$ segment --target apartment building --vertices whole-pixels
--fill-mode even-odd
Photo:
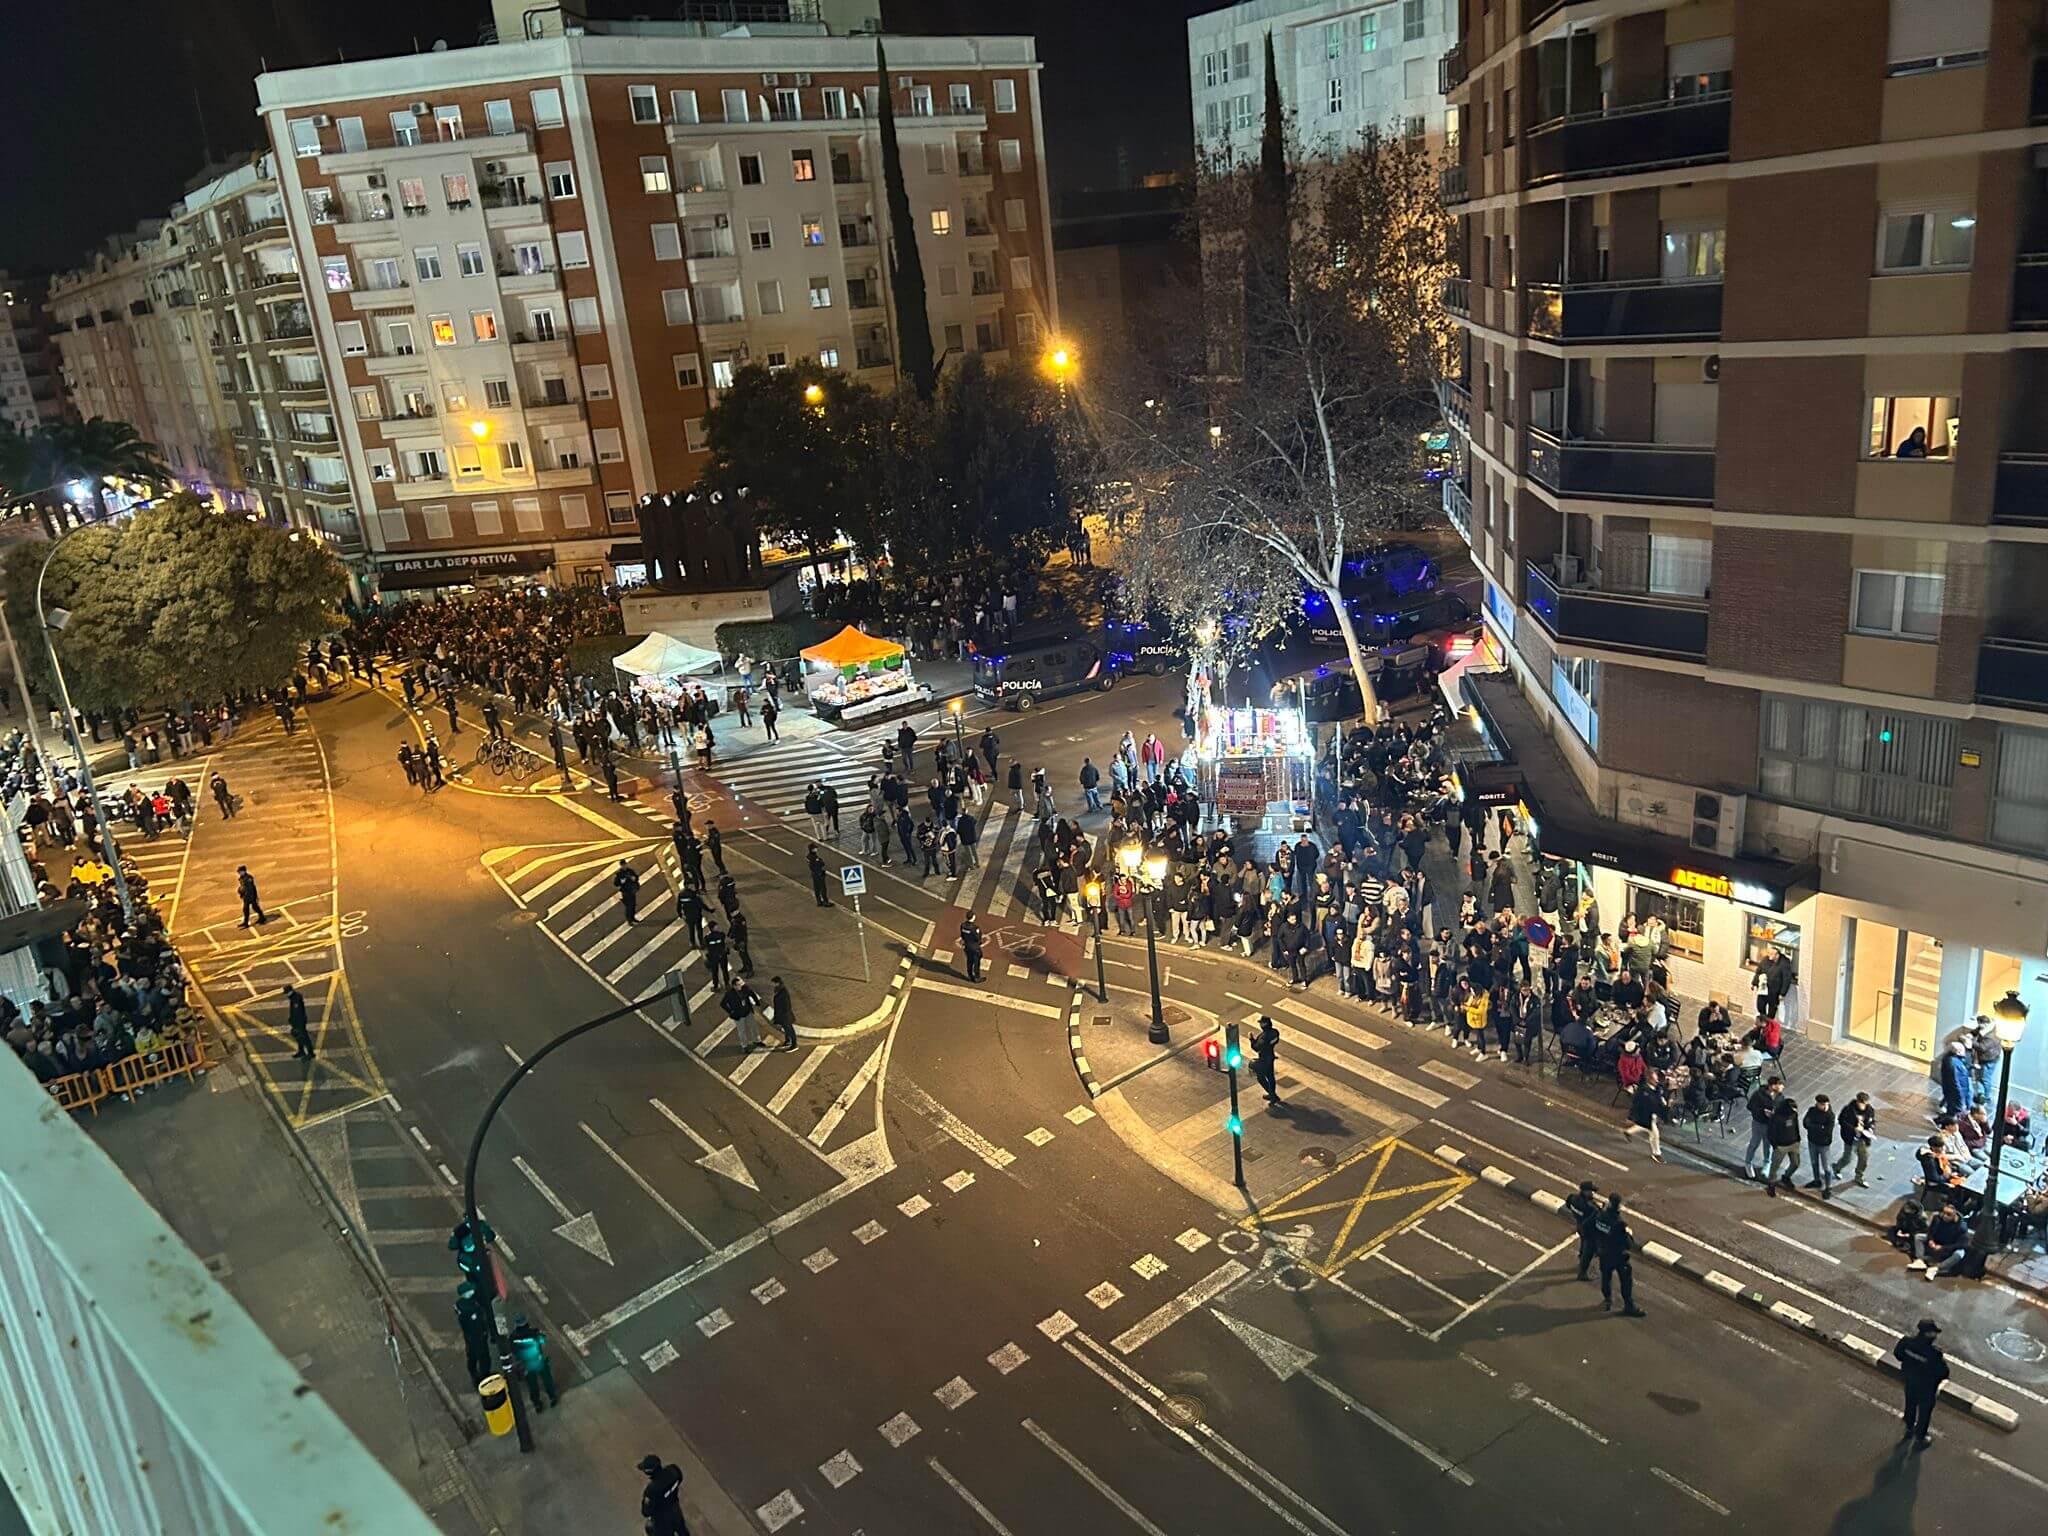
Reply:
[[[1751,998],[1746,969],[1775,945],[1797,964],[1799,1009],[1813,1033],[1924,1061],[1946,1032],[2014,988],[2038,1010],[2048,998],[2048,542],[2048,181],[2048,80],[2034,0],[1838,0],[1822,5],[1468,0],[1443,78],[1467,131],[1442,185],[1459,218],[1462,274],[1447,285],[1462,337],[1444,399],[1462,457],[1445,504],[1485,572],[1488,645],[1503,669],[1470,689],[1486,728],[1518,759],[1521,795],[1553,869],[1589,886],[1610,931],[1625,912],[1666,918],[1680,993]],[[2048,1030],[2035,1030],[2015,1064],[2015,1081],[2048,1087]]]
[[[66,407],[56,353],[50,341],[43,301],[43,283],[12,279],[0,269],[0,428],[26,434],[53,425],[64,418]]]
[[[637,575],[636,511],[641,497],[690,485],[705,461],[704,414],[739,366],[817,360],[886,389],[894,387],[897,325],[882,254],[892,237],[916,239],[927,279],[930,332],[940,354],[1036,352],[1057,314],[1034,44],[1023,37],[889,37],[885,46],[914,230],[891,231],[883,193],[872,2],[830,0],[705,11],[721,19],[611,23],[500,0],[497,40],[473,47],[270,74],[259,78],[259,109],[276,148],[287,224],[301,269],[314,274],[313,330],[339,396],[341,448],[380,588],[435,587],[491,573],[590,582]]]
[[[1257,154],[1264,114],[1264,46],[1271,35],[1281,101],[1306,149],[1342,148],[1368,129],[1439,143],[1458,134],[1454,115],[1448,116],[1439,81],[1439,59],[1452,42],[1457,0],[1295,0],[1250,0],[1194,16],[1187,21],[1195,142],[1205,155],[1231,160]]]

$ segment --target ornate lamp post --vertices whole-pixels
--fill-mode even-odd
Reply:
[[[1144,897],[1151,1010],[1148,1041],[1157,1044],[1169,1044],[1170,1036],[1164,1020],[1156,948],[1155,897],[1164,882],[1168,862],[1163,855],[1147,855],[1141,844],[1133,840],[1119,848],[1117,855],[1120,868],[1136,882]]]
[[[1992,1022],[2002,1050],[1996,1107],[1993,1122],[1985,1197],[1972,1229],[1969,1254],[1964,1269],[1972,1277],[1982,1278],[1990,1255],[1998,1245],[1999,1227],[1998,1194],[2012,1059],[2015,1048],[2024,1034],[2029,1011],[2028,1005],[2011,989],[1991,1006]]]

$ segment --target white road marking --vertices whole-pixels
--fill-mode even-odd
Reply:
[[[1649,1469],[1653,1475],[1717,1514],[1726,1517],[1730,1513],[1728,1509],[1700,1491],[1659,1467],[1652,1465]]]
[[[1208,1235],[1195,1228],[1191,1228],[1176,1236],[1175,1243],[1186,1251],[1192,1253],[1209,1244],[1211,1240]]]
[[[800,1260],[804,1267],[813,1274],[821,1273],[838,1262],[836,1256],[829,1248],[822,1247]]]
[[[819,1472],[833,1489],[841,1488],[858,1476],[863,1469],[849,1450],[843,1450],[817,1467]]]
[[[1014,1156],[974,1130],[915,1084],[899,1078],[894,1091],[936,1122],[947,1135],[972,1152],[991,1168],[1000,1169],[1015,1161]]]
[[[975,1182],[974,1176],[970,1171],[960,1170],[944,1179],[941,1184],[950,1192],[958,1194]]]
[[[1463,1204],[1461,1199],[1455,1198],[1445,1203],[1444,1209],[1455,1212],[1468,1218],[1530,1248],[1541,1251],[1544,1246],[1511,1226],[1480,1214]]]
[[[1090,1106],[1082,1104],[1066,1112],[1064,1118],[1075,1125],[1079,1125],[1095,1117],[1096,1113]]]
[[[1029,1418],[1022,1420],[1022,1427],[1064,1463],[1115,1508],[1129,1519],[1147,1536],[1167,1536],[1163,1531],[1126,1500],[1075,1455]]]
[[[1161,1306],[1111,1341],[1111,1347],[1121,1354],[1128,1355],[1179,1321],[1218,1297],[1251,1272],[1238,1260],[1230,1260]]]
[[[1575,1235],[1540,1253],[1521,1270],[1503,1280],[1477,1301],[1466,1306],[1461,1314],[1427,1335],[1433,1340],[1439,1340],[1448,1332],[1550,1259],[1577,1243]]]
[[[879,1221],[871,1219],[852,1231],[851,1235],[862,1245],[867,1245],[877,1240],[887,1232]]]
[[[1610,1440],[1587,1424],[1546,1399],[1532,1395],[1527,1398],[1533,1405],[1602,1445],[1612,1444]]]
[[[916,1194],[901,1202],[896,1209],[907,1218],[913,1218],[931,1208],[929,1200],[920,1194]]]
[[[891,1448],[899,1448],[920,1432],[920,1426],[906,1413],[900,1412],[878,1427],[878,1432]]]
[[[976,1390],[962,1377],[957,1375],[933,1391],[932,1396],[949,1411],[956,1411],[977,1395]]]
[[[1839,1265],[1839,1258],[1779,1232],[1769,1227],[1745,1218],[1741,1225],[1831,1265]]]
[[[1029,1356],[1013,1341],[1007,1343],[987,1357],[988,1363],[1002,1375],[1007,1375],[1028,1361]]]
[[[1464,1310],[1474,1305],[1461,1296],[1439,1285],[1387,1256],[1383,1250],[1376,1250],[1369,1256]]]
[[[966,1505],[998,1536],[1014,1536],[1009,1528],[999,1519],[949,1471],[935,1458],[927,1458],[927,1464]]]
[[[1475,1099],[1466,1101],[1470,1106],[1497,1117],[1567,1148],[1579,1155],[1621,1172],[1629,1171],[1627,1165],[1586,1148],[1552,1132],[1499,1110],[1481,1101]]]
[[[728,1017],[704,1036],[694,1047],[696,1053],[701,1057],[708,1057],[716,1047],[736,1033],[736,1022]],[[695,1000],[691,1002],[694,1008]]]
[[[1105,1310],[1123,1298],[1124,1293],[1111,1282],[1104,1281],[1085,1293],[1088,1300],[1100,1310]]]
[[[696,1325],[700,1331],[707,1339],[731,1327],[734,1321],[723,1308],[718,1308],[698,1319]]]
[[[617,986],[638,966],[654,954],[656,950],[681,928],[681,921],[677,918],[672,918],[627,959],[607,974],[606,980],[609,985]]]
[[[1078,1326],[1072,1318],[1062,1310],[1056,1312],[1036,1325],[1039,1331],[1051,1341],[1058,1342],[1074,1331]]]
[[[756,1515],[770,1536],[803,1515],[804,1508],[791,1491],[785,1489],[773,1499],[757,1508]]]
[[[921,976],[911,982],[912,989],[935,992],[971,999],[984,1005],[1005,1008],[1047,1018],[1064,1018],[1066,1011],[1063,1007],[1023,999],[969,985],[947,982]]]
[[[642,1354],[643,1365],[651,1372],[656,1372],[675,1362],[680,1356],[674,1345],[664,1340]]]
[[[766,1108],[771,1115],[779,1116],[788,1106],[836,1047],[831,1045],[813,1046],[790,1076],[767,1101]]]
[[[1025,1138],[1029,1144],[1035,1147],[1041,1147],[1054,1138],[1053,1133],[1043,1127],[1039,1127],[1027,1133]]]
[[[1351,1043],[1369,1050],[1382,1050],[1390,1043],[1387,1038],[1359,1027],[1289,996],[1280,1000],[1275,1006]]]
[[[708,1237],[676,1209],[636,1170],[617,1152],[608,1145],[587,1123],[579,1122],[581,1129],[660,1209],[709,1252],[714,1246]]]
[[[822,1147],[856,1102],[878,1070],[889,1045],[885,1039],[872,1053],[810,1132],[808,1139],[814,1146]]]
[[[786,1294],[787,1287],[777,1278],[771,1277],[751,1289],[751,1293],[760,1304],[766,1305]]]
[[[1419,1223],[1407,1229],[1415,1234],[1497,1277],[1506,1278],[1506,1272],[1468,1252],[1453,1245],[1432,1233]]]
[[[2014,1466],[1980,1449],[1972,1448],[1972,1453],[1980,1460],[2048,1494],[2048,1482],[2037,1476]]]
[[[1155,1255],[1147,1252],[1128,1267],[1142,1279],[1149,1280],[1166,1271],[1169,1266]]]
[[[1296,1032],[1283,1040],[1283,1049],[1289,1049],[1296,1054],[1306,1053],[1392,1093],[1411,1100],[1433,1110],[1442,1107],[1450,1101],[1444,1094],[1400,1076],[1347,1052],[1340,1051],[1306,1034]]]

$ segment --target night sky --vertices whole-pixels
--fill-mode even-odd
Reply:
[[[489,15],[488,0],[351,0],[339,5],[308,0],[66,0],[37,8],[33,24],[9,30],[9,89],[0,93],[0,142],[8,146],[9,170],[0,179],[0,266],[17,271],[73,265],[103,238],[166,212],[204,165],[256,147],[253,79],[259,70],[406,52],[444,37],[453,47],[472,43]],[[1218,0],[1019,0],[999,8],[988,0],[885,0],[887,25],[899,31],[1030,33],[1039,39],[1052,189],[1114,185],[1121,150],[1131,175],[1186,165],[1191,155],[1184,19]],[[596,13],[661,15],[660,0],[593,4]]]

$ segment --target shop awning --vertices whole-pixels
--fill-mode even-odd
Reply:
[[[651,633],[630,649],[614,658],[613,665],[619,671],[638,676],[679,676],[715,671],[723,665],[718,651],[703,648],[663,633]]]
[[[614,543],[610,546],[606,557],[609,563],[615,566],[622,565],[645,564],[646,556],[644,545],[637,541],[623,541]]]
[[[902,656],[905,647],[895,642],[870,636],[851,626],[847,626],[830,639],[818,645],[803,649],[800,654],[806,660],[837,668],[842,668],[883,661]]]

